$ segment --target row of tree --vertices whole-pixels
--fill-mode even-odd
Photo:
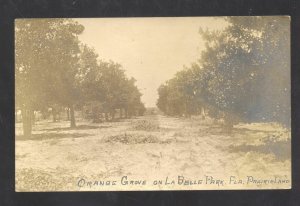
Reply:
[[[227,17],[228,26],[222,31],[216,30],[212,31],[200,29],[200,34],[205,41],[205,48],[201,55],[200,59],[189,67],[177,73],[174,78],[169,80],[159,87],[158,91],[159,97],[157,104],[160,110],[169,115],[190,116],[194,114],[208,114],[212,117],[217,118],[224,118],[226,127],[231,128],[236,123],[241,121],[248,122],[261,121],[265,122],[270,121],[275,121],[289,126],[290,122],[290,19],[286,17]]]
[[[121,112],[124,111],[125,116],[136,114],[141,114],[146,110],[141,100],[141,94],[135,84],[135,79],[127,77],[121,65],[111,61],[107,62],[100,60],[97,53],[91,48],[83,44],[79,41],[78,36],[84,31],[84,27],[75,21],[70,19],[42,19],[38,20],[17,20],[15,26],[15,74],[16,88],[15,93],[16,109],[20,109],[22,113],[23,131],[25,136],[31,135],[33,111],[46,111],[52,107],[53,117],[55,117],[56,108],[66,108],[70,117],[70,127],[76,127],[74,107],[81,107],[90,102],[97,102],[98,113],[104,113],[107,120],[109,118],[114,119],[116,108]]]

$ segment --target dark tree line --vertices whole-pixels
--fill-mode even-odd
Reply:
[[[118,109],[120,113],[120,117],[129,117],[133,115],[142,115],[146,109],[141,101],[141,94],[135,84],[136,80],[133,78],[127,78],[125,72],[120,64],[111,61],[107,62],[97,60],[98,56],[94,50],[84,45],[83,48],[82,57],[79,64],[81,64],[77,78],[85,101],[98,102],[98,105],[93,108],[94,109],[93,114],[97,115],[101,109],[105,114],[105,118],[107,121],[110,115],[112,121],[115,117],[116,109]]]
[[[51,107],[54,122],[62,107],[66,110],[71,127],[76,127],[75,114],[75,108],[81,108],[88,102],[93,101],[100,105],[100,111],[95,111],[95,114],[101,113],[105,113],[108,121],[108,114],[113,120],[117,108],[124,113],[124,117],[128,117],[132,115],[143,114],[145,108],[141,100],[141,94],[135,85],[135,80],[126,76],[121,65],[111,61],[109,62],[101,61],[95,51],[79,41],[78,36],[84,31],[84,27],[73,20],[67,19],[47,19],[31,20],[17,20],[15,23],[15,79],[16,83],[15,96],[16,108],[21,110],[23,126],[23,132],[25,136],[31,135],[32,125],[34,121],[34,111],[41,111],[44,115]]]
[[[235,124],[242,121],[247,122],[261,121],[266,122],[273,121],[287,125],[290,124],[290,32],[290,19],[286,17],[229,17],[225,20],[230,24],[223,31],[212,31],[200,29],[200,34],[205,41],[205,49],[201,54],[201,58],[194,64],[190,67],[178,72],[175,77],[169,80],[158,88],[159,98],[157,104],[160,110],[169,115],[190,116],[194,114],[207,114],[215,118],[224,118],[226,127],[230,128]]]

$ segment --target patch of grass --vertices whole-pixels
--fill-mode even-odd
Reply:
[[[151,131],[155,131],[160,129],[159,125],[157,121],[144,120],[141,120],[134,122],[133,129],[136,130]]]
[[[170,140],[167,140],[163,141],[156,137],[157,136],[151,135],[134,134],[130,134],[124,133],[125,134],[120,134],[118,135],[106,137],[103,141],[106,143],[113,143],[117,142],[125,144],[138,144],[155,143],[163,144],[166,143],[170,143]]]
[[[31,136],[17,135],[16,138],[17,141],[35,140],[38,141],[45,140],[49,140],[65,138],[78,138],[83,137],[91,135],[87,133],[61,133],[51,132],[51,133],[33,134]]]
[[[64,178],[58,178],[58,174],[54,172],[44,171],[39,169],[25,168],[24,169],[18,170],[16,172],[16,180],[17,190],[20,191],[53,191],[71,188],[76,182],[76,178],[69,175],[68,176],[64,176]]]
[[[77,130],[82,130],[95,129],[108,128],[113,126],[100,126],[84,125],[78,125],[78,126],[74,128],[68,127],[59,127],[46,129],[42,129],[42,131],[62,131]]]

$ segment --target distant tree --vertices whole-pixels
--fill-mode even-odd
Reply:
[[[159,97],[156,104],[159,109],[163,112],[168,115],[170,115],[170,114],[168,106],[169,105],[168,100],[168,86],[166,84],[162,84],[158,89],[158,95]]]
[[[164,112],[169,115],[177,115],[182,116],[189,117],[193,114],[196,114],[203,105],[200,98],[201,88],[200,89],[201,82],[198,77],[200,75],[200,68],[195,65],[192,65],[192,68],[187,68],[175,74],[175,77],[168,81],[158,89],[159,98],[157,104],[158,108]]]
[[[103,73],[99,64],[98,63],[98,55],[94,50],[94,49],[89,47],[86,45],[81,45],[81,51],[79,65],[79,70],[77,74],[76,78],[80,87],[81,91],[84,96],[84,100],[103,100],[104,98],[103,92],[103,88],[99,86],[103,86],[100,80],[102,77]]]
[[[140,101],[139,102],[137,106],[137,111],[138,109],[137,113],[138,111],[138,116],[143,116],[145,113],[147,109],[146,108],[144,104]]]
[[[115,117],[116,109],[119,108],[120,104],[120,100],[122,93],[122,82],[127,78],[123,69],[121,69],[121,65],[112,61],[109,62],[100,62],[100,66],[102,69],[103,74],[102,75],[100,79],[102,86],[104,94],[104,100],[103,107],[104,105],[106,119],[108,119],[108,115],[109,113],[112,119],[112,121]]]
[[[91,48],[86,45],[81,46],[80,64],[79,71],[77,75],[77,79],[80,90],[83,98],[81,104],[91,103],[93,120],[95,122],[99,121],[99,115],[101,108],[100,107],[105,100],[105,95],[103,79],[102,80],[103,72],[103,64],[99,65],[98,61],[98,55],[93,48]]]
[[[130,79],[125,81],[126,86],[124,88],[124,93],[125,95],[123,99],[125,104],[123,106],[125,109],[125,116],[127,117],[133,115],[142,115],[145,111],[145,107],[143,103],[141,101],[141,97],[142,95],[135,84],[136,80],[133,78]]]
[[[80,71],[78,76],[80,80],[82,91],[85,97],[84,99],[88,101],[96,101],[102,105],[101,109],[105,114],[106,120],[109,120],[109,115],[113,121],[115,118],[116,110],[119,109],[120,111],[120,117],[124,111],[126,117],[130,113],[135,113],[138,109],[142,113],[144,106],[140,101],[141,94],[138,89],[135,85],[135,78],[128,79],[121,65],[112,61],[107,62],[102,60],[97,60],[98,56],[93,49],[86,46],[83,46],[82,50]],[[95,116],[99,111],[95,108],[94,112]]]

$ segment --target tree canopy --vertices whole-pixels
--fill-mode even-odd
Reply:
[[[191,67],[176,74],[174,78],[168,81],[158,89],[159,97],[157,105],[161,110],[168,114],[173,114],[181,115],[183,110],[178,107],[191,107],[190,111],[193,115],[197,113],[197,107],[204,106],[209,109],[210,115],[214,117],[223,117],[231,125],[240,121],[273,121],[285,124],[290,124],[290,49],[289,20],[287,17],[276,18],[272,17],[227,17],[229,26],[222,31],[216,30],[212,31],[200,29],[200,34],[205,42],[205,48],[201,54],[201,57]]]
[[[72,19],[39,19],[37,20],[26,19],[22,20],[16,20],[15,29],[15,34],[16,38],[15,42],[16,48],[15,55],[16,63],[15,68],[16,90],[16,108],[22,110],[22,115],[24,135],[31,135],[31,112],[46,109],[52,106],[53,112],[57,105],[70,109],[71,119],[71,127],[76,127],[75,121],[74,106],[78,105],[82,105],[91,100],[100,102],[103,106],[103,110],[114,115],[115,109],[119,108],[130,109],[133,113],[144,105],[140,100],[141,94],[132,79],[128,79],[121,65],[112,61],[107,62],[100,59],[95,50],[80,42],[78,36],[84,31],[84,27]]]

